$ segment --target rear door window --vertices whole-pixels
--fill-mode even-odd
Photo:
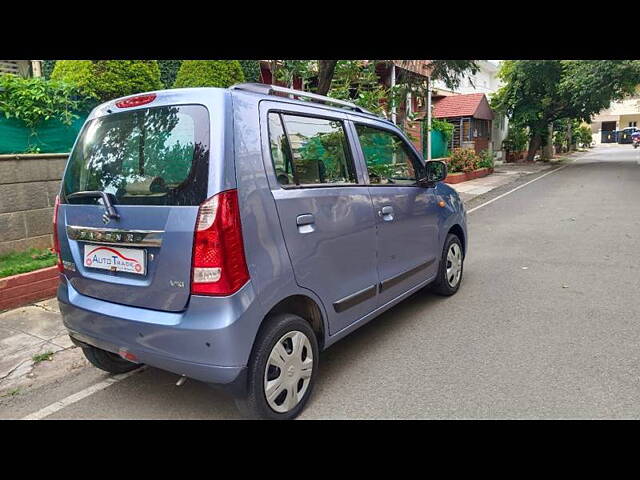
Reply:
[[[269,117],[269,130],[272,159],[278,182],[283,185],[352,184],[358,183],[354,164],[342,121],[320,118],[270,112]]]
[[[91,120],[85,127],[71,155],[63,183],[64,196],[81,191],[101,191],[114,195],[116,204],[185,205],[197,205],[206,199],[208,178],[209,136],[208,110],[202,105],[173,105],[120,112]],[[98,198],[72,198],[71,203],[98,203]]]

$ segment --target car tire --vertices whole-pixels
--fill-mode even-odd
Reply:
[[[278,314],[266,320],[255,341],[247,369],[247,387],[245,395],[236,398],[236,404],[242,415],[251,419],[289,420],[297,417],[304,408],[312,392],[317,374],[319,350],[316,335],[308,322],[300,317],[292,314]]]
[[[128,372],[140,367],[140,365],[126,360],[115,354],[92,346],[82,348],[85,357],[91,364],[100,369],[113,374],[119,374]]]
[[[436,279],[432,285],[432,290],[439,295],[448,296],[455,294],[458,290],[462,281],[463,274],[464,252],[461,242],[457,235],[449,233],[446,238],[440,261],[439,268]],[[454,280],[452,283],[450,274],[452,271],[450,269],[452,265],[451,256],[456,257],[456,251],[459,258],[458,262],[459,272],[455,274]]]

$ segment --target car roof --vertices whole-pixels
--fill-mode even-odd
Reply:
[[[260,100],[266,100],[322,109],[330,111],[354,115],[373,120],[384,122],[392,126],[397,127],[394,123],[387,119],[366,110],[352,103],[325,96],[318,95],[307,92],[266,84],[261,84],[250,83],[246,84],[238,84],[228,88],[235,94],[257,97],[256,98]],[[284,93],[310,99],[311,100],[301,100],[279,95],[275,93]],[[328,103],[319,103],[324,101]]]

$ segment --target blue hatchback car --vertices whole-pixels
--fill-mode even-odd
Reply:
[[[319,352],[428,284],[442,295],[453,295],[460,286],[468,242],[464,207],[457,193],[443,182],[447,168],[441,161],[425,162],[396,125],[347,102],[270,85],[240,84],[227,89],[209,88],[163,90],[114,100],[96,107],[86,121],[69,157],[55,211],[54,228],[60,278],[58,297],[65,326],[92,365],[112,373],[123,373],[145,364],[230,389],[244,414],[253,418],[288,419],[299,415],[311,394],[318,370]]]

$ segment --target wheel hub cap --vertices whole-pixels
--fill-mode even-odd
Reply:
[[[455,243],[450,246],[447,256],[446,275],[448,284],[452,287],[455,287],[459,282],[462,270],[462,254],[460,246]]]
[[[311,379],[313,364],[313,354],[310,341],[306,335],[299,331],[291,331],[282,336],[274,346],[267,361],[264,377],[264,392],[268,404],[275,412],[282,413],[290,411],[300,402],[307,390]]]

